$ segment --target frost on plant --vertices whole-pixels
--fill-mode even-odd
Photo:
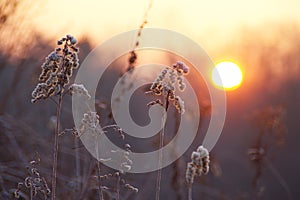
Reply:
[[[197,176],[201,176],[202,174],[206,175],[209,171],[209,162],[210,164],[209,154],[208,150],[202,146],[197,147],[197,151],[193,151],[191,157],[191,162],[188,162],[187,164],[186,175],[185,174],[186,181],[188,185],[188,199],[191,200],[192,200],[192,185],[194,181],[194,177]]]
[[[36,102],[37,100],[44,99],[64,92],[65,85],[69,84],[70,78],[72,76],[73,70],[78,68],[79,64],[79,60],[77,54],[79,50],[76,46],[77,41],[72,35],[68,35],[57,42],[58,45],[63,46],[58,48],[57,48],[47,56],[44,63],[41,65],[42,71],[39,77],[39,82],[35,88],[32,93],[32,102]]]
[[[197,150],[198,151],[193,151],[191,157],[191,162],[188,162],[187,166],[186,175],[186,180],[189,185],[193,184],[194,178],[196,176],[201,176],[202,174],[206,175],[209,171],[209,162],[210,162],[209,158],[209,154],[207,150],[207,149],[202,146],[199,146]]]
[[[43,195],[44,199],[46,199],[50,196],[51,192],[50,188],[49,188],[45,178],[42,176],[41,175],[37,167],[40,161],[39,157],[37,160],[34,160],[30,161],[30,166],[27,167],[28,173],[28,175],[23,182],[18,183],[18,188],[15,190],[14,195],[15,198],[20,198],[20,197],[22,193],[20,192],[26,188],[30,190],[30,194],[31,198],[37,196],[39,192],[40,193]]]
[[[100,135],[105,133],[107,129],[112,129],[120,134],[121,139],[124,139],[124,134],[121,128],[120,128],[116,125],[110,125],[102,127],[101,127],[99,119],[99,114],[98,116],[97,112],[89,111],[85,113],[84,113],[81,123],[78,130],[77,131],[79,136],[83,135],[84,134],[88,134],[94,137],[96,137]]]
[[[176,96],[176,88],[178,88],[181,92],[185,90],[186,86],[186,84],[182,81],[184,81],[184,77],[183,76],[188,74],[189,73],[189,69],[183,62],[179,61],[177,63],[173,64],[172,68],[168,67],[162,70],[162,71],[152,84],[150,88],[150,93],[155,94],[153,95],[167,97],[167,101],[169,102],[173,101],[173,104],[179,113],[183,114],[185,111],[184,107],[184,103],[180,96]],[[156,104],[162,104],[160,100],[155,100],[157,101],[150,102],[148,105],[150,106]]]
[[[87,97],[89,100],[91,97],[88,91],[84,86],[83,84],[72,84],[69,88],[70,95],[74,95],[74,94]]]
[[[100,196],[103,196],[102,192],[103,190],[108,191],[112,190],[108,186],[104,186],[101,181],[107,180],[113,178],[117,178],[116,195],[119,196],[120,192],[120,186],[122,186],[126,189],[134,192],[138,192],[138,188],[135,187],[126,182],[124,175],[131,170],[132,162],[130,158],[131,146],[128,144],[125,145],[125,150],[110,150],[110,158],[100,158],[99,151],[99,145],[98,140],[100,139],[97,137],[108,132],[108,129],[112,129],[114,134],[115,132],[119,133],[121,139],[124,140],[124,134],[121,128],[116,125],[109,125],[101,127],[100,123],[99,116],[96,112],[88,111],[84,115],[81,121],[81,125],[77,131],[79,136],[81,136],[84,134],[88,134],[94,138],[96,154],[98,160],[97,163],[98,182],[99,186],[98,185]],[[117,170],[114,174],[110,173],[101,175],[100,165],[100,161],[103,162],[112,162],[117,166]],[[102,199],[104,198],[99,198]]]

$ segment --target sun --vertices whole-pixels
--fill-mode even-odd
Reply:
[[[217,64],[212,71],[212,77],[211,77],[214,84],[217,88],[227,90],[233,90],[238,88],[241,84],[243,80],[243,74],[240,67],[236,64],[232,62],[228,61],[224,61]]]

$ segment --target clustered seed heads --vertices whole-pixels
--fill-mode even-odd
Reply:
[[[150,88],[150,92],[158,96],[162,95],[168,97],[168,101],[173,101],[173,104],[179,113],[183,114],[185,110],[184,109],[184,103],[182,99],[178,96],[176,96],[176,83],[180,92],[184,91],[186,87],[186,84],[182,81],[184,80],[183,75],[187,75],[189,73],[189,69],[183,62],[179,61],[177,63],[173,64],[172,68],[168,67],[165,68],[155,80],[152,84]],[[155,100],[154,102],[151,102],[147,105],[155,105]],[[159,103],[161,102],[156,102]]]
[[[197,150],[192,152],[191,159],[192,161],[187,163],[186,178],[186,180],[189,185],[193,184],[195,175],[196,176],[201,176],[202,174],[206,175],[209,171],[209,163],[210,163],[208,150],[202,146],[199,146]]]
[[[125,150],[113,150],[110,152],[116,155],[114,155],[116,158],[114,160],[119,162],[119,171],[122,175],[123,174],[131,170],[132,162],[132,161],[129,157],[131,152],[130,148],[131,148],[129,144],[126,144],[125,146]]]
[[[57,48],[46,57],[44,62],[41,67],[42,71],[39,78],[39,82],[35,88],[32,93],[32,102],[36,102],[37,100],[44,99],[63,92],[66,85],[69,84],[70,78],[73,74],[73,70],[78,68],[79,64],[78,53],[79,49],[75,46],[77,42],[75,38],[70,35],[68,35],[57,42],[58,45],[63,45],[63,48]]]
[[[71,85],[70,85],[69,89],[70,95],[74,95],[75,94],[85,96],[89,99],[91,98],[91,97],[88,91],[84,86],[83,84],[73,84]]]
[[[132,191],[136,193],[138,192],[138,188],[131,185],[132,184],[127,183],[125,179],[123,178],[120,179],[120,184],[126,189]],[[101,181],[102,180],[108,180],[114,178],[119,177],[121,176],[120,172],[114,172],[116,173],[111,174],[113,173],[104,174],[106,175],[100,176]]]
[[[117,164],[118,168],[118,170],[117,171],[113,173],[110,173],[100,176],[101,181],[102,180],[108,180],[113,178],[117,178],[119,180],[119,184],[123,186],[126,189],[132,191],[136,193],[138,192],[138,188],[131,185],[132,184],[127,183],[125,179],[123,178],[122,178],[125,174],[126,173],[131,170],[132,162],[133,161],[129,158],[131,150],[130,151],[131,147],[129,144],[125,144],[124,149],[125,150],[111,150],[112,156],[111,158],[107,159],[102,159],[102,161],[107,162],[114,162]],[[105,187],[108,189],[110,189],[108,187],[104,186]]]
[[[27,167],[28,172],[28,176],[25,178],[24,183],[22,182],[18,183],[18,187],[16,191],[14,193],[15,198],[19,198],[20,197],[21,187],[24,186],[31,189],[32,195],[33,197],[37,195],[38,192],[41,192],[44,196],[45,199],[50,196],[51,191],[44,177],[41,176],[40,173],[37,168],[39,161],[32,160],[34,161],[30,161],[31,166],[29,167]]]
[[[93,136],[97,136],[103,133],[103,131],[99,123],[99,115],[95,112],[89,111],[86,113],[84,113],[84,115],[81,121],[81,124],[78,131],[79,136],[83,134],[88,133],[92,135]]]
[[[120,136],[120,137],[123,141],[125,137],[123,130],[119,127],[116,125],[110,125],[102,127],[101,127],[99,119],[99,115],[95,112],[89,111],[86,113],[84,113],[84,115],[81,121],[81,123],[78,130],[72,129],[68,129],[62,132],[61,134],[63,134],[68,131],[71,131],[75,136],[79,136],[79,137],[84,134],[89,134],[94,137],[96,137],[107,132],[106,130],[109,129],[113,129],[114,132],[113,133],[117,132]]]

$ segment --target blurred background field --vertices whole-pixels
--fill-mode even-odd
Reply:
[[[221,137],[211,153],[212,161],[209,175],[196,179],[194,186],[194,199],[300,199],[299,187],[300,167],[299,147],[300,113],[300,2],[291,0],[263,1],[215,1],[206,2],[196,1],[154,1],[147,17],[147,27],[171,29],[190,37],[205,49],[214,62],[228,59],[238,63],[244,72],[244,81],[238,89],[227,92],[227,113],[225,125]],[[76,1],[66,0],[62,1],[0,0],[0,187],[1,199],[10,199],[9,195],[26,176],[26,167],[37,151],[41,160],[40,169],[50,184],[52,165],[53,126],[56,106],[50,99],[33,104],[30,101],[32,91],[36,84],[45,56],[56,47],[56,41],[66,34],[72,34],[78,39],[80,51],[79,56],[81,63],[90,51],[100,43],[119,33],[138,28],[143,20],[149,2],[136,0],[120,1]],[[60,147],[58,174],[58,192],[60,199],[96,199],[95,163],[93,158],[72,135],[63,135],[60,141]],[[184,182],[185,167],[191,153],[201,142],[209,117],[207,112],[197,138],[183,157],[163,170],[161,197],[165,199],[186,199],[186,186]],[[137,194],[125,190],[121,192],[123,199],[154,199],[156,172],[144,174],[127,174],[129,182],[140,189]],[[109,93],[112,87],[110,84],[99,99],[98,109],[101,119],[110,121]],[[67,129],[73,126],[70,97],[66,97],[63,105],[62,126]],[[117,63],[109,73],[113,82],[126,67],[125,63]],[[256,155],[248,155],[249,150],[261,148],[266,151],[262,163]],[[132,138],[129,142],[133,148],[138,149],[144,147]],[[75,151],[80,153],[80,171],[75,165]],[[262,141],[265,146],[258,145],[259,137],[265,131]],[[209,110],[209,100],[200,105]],[[107,167],[103,171],[111,171]],[[134,38],[130,38],[134,44]]]

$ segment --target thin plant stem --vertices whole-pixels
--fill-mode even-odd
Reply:
[[[192,200],[192,184],[189,184],[188,189],[188,200]]]
[[[60,93],[59,98],[57,109],[56,122],[56,126],[54,142],[54,147],[53,164],[52,182],[52,200],[55,200],[56,198],[56,188],[57,170],[58,153],[59,147],[59,138],[60,130],[59,132],[60,122],[60,118],[62,103],[62,93]]]
[[[120,179],[120,174],[118,174],[117,179],[116,193],[116,200],[119,200],[120,198],[120,181],[121,177]]]
[[[163,124],[162,130],[160,132],[160,136],[159,153],[159,167],[157,176],[156,187],[156,200],[158,200],[160,199],[159,195],[160,197],[161,180],[162,172],[162,161],[163,157],[161,149],[163,148],[164,140],[165,124],[167,116],[167,112],[169,105],[169,98],[170,92],[168,92],[168,93],[165,100],[165,111],[166,111],[162,120]]]
[[[30,189],[30,200],[33,200],[33,191],[31,186]]]
[[[80,177],[80,172],[81,170],[79,154],[79,147],[78,149],[79,144],[78,137],[74,137],[75,149],[75,159],[76,175],[77,181],[76,188],[78,192],[80,189],[80,182],[81,184]]]
[[[99,160],[99,148],[98,139],[96,139],[96,154],[97,169],[98,185],[98,192],[99,200],[103,200],[102,182],[101,179],[100,174],[101,176],[101,164]]]

